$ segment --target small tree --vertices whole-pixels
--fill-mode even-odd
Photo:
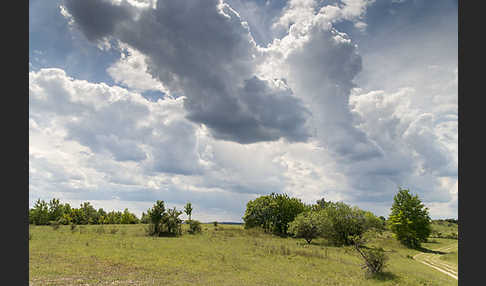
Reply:
[[[161,222],[165,214],[165,208],[164,201],[158,200],[157,201],[152,208],[147,211],[147,214],[150,219],[149,226],[149,235],[152,235],[159,236],[161,232]]]
[[[182,221],[179,217],[182,213],[182,211],[178,211],[175,207],[172,209],[168,209],[166,215],[165,214],[162,218],[161,224],[162,222],[163,233],[170,235],[178,236],[182,233],[181,224],[182,226]]]
[[[33,222],[33,224],[38,225],[47,225],[49,222],[49,211],[48,204],[43,200],[38,199],[34,205],[33,209],[29,212],[29,216],[30,216],[29,220]]]
[[[417,195],[413,196],[408,189],[401,189],[400,187],[398,192],[394,198],[394,202],[391,209],[391,213],[388,220],[390,224],[390,228],[400,242],[405,245],[412,248],[420,247],[421,242],[426,242],[431,232],[431,219],[428,213],[428,208],[424,207]]]
[[[319,229],[320,229],[318,217],[316,212],[307,212],[299,214],[290,224],[289,222],[288,232],[295,237],[300,238],[304,238],[309,245],[313,239],[317,237],[320,233]]]
[[[191,219],[191,215],[193,208],[192,209],[192,204],[189,202],[185,205],[184,210],[184,211],[189,218],[190,221]]]
[[[356,251],[360,254],[364,261],[363,269],[367,269],[367,274],[373,275],[382,272],[386,265],[388,258],[385,254],[383,249],[363,248],[363,245],[374,237],[377,237],[377,232],[373,230],[369,230],[363,235],[350,236],[349,240],[352,241],[354,247]]]

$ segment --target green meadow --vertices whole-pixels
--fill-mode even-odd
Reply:
[[[187,233],[187,225],[183,225],[183,235],[179,237],[149,237],[145,233],[143,224],[128,225],[79,225],[73,230],[68,226],[60,226],[57,230],[50,226],[40,226],[30,225],[29,254],[29,285],[361,285],[458,285],[457,280],[411,258],[422,251],[405,248],[388,231],[365,245],[371,248],[382,247],[389,258],[384,272],[377,276],[369,277],[362,268],[363,262],[358,253],[350,246],[338,247],[330,245],[322,238],[313,240],[310,245],[301,239],[271,235],[256,229],[245,229],[240,225],[221,225],[203,224],[201,234],[192,235]],[[432,238],[426,243],[422,243],[423,251],[449,247],[451,251],[442,253],[440,259],[457,268],[457,240],[444,238]],[[440,225],[443,234],[452,231],[446,225]]]

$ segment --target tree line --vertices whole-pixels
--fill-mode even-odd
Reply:
[[[125,209],[123,212],[119,211],[114,211],[107,212],[101,208],[97,210],[88,202],[83,202],[79,208],[71,207],[69,203],[62,204],[59,199],[53,198],[48,202],[38,199],[34,204],[33,208],[29,209],[29,224],[40,225],[60,224],[64,225],[77,224],[81,225],[92,224],[135,224],[140,223],[140,219],[134,214]]]

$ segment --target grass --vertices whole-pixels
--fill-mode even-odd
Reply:
[[[366,277],[361,267],[363,263],[358,254],[350,247],[335,247],[330,245],[323,239],[317,239],[309,245],[302,239],[276,237],[256,230],[245,230],[239,225],[218,225],[216,230],[212,224],[202,224],[202,234],[192,235],[185,233],[179,238],[163,237],[154,238],[145,236],[144,225],[119,225],[103,226],[103,231],[97,225],[79,226],[73,231],[67,226],[60,226],[57,231],[47,226],[30,226],[29,255],[29,279],[31,285],[213,285],[414,285],[458,285],[457,281],[416,261],[408,258],[420,252],[402,246],[388,233],[367,245],[369,247],[382,247],[389,257],[388,266],[383,274],[370,278]],[[453,244],[457,244],[457,240],[436,238],[434,243],[424,243],[424,248],[433,249]],[[184,225],[185,232],[188,226]],[[120,230],[113,232],[115,228]]]
[[[452,223],[450,223],[446,221],[438,221],[436,220],[431,222],[433,223],[431,224],[432,228],[433,231],[440,232],[442,237],[449,235],[453,233],[458,233],[458,224]]]

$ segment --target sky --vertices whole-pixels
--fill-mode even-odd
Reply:
[[[108,211],[128,209],[139,216],[158,200],[163,200],[167,206],[181,209],[189,201],[193,206],[193,218],[202,221],[241,221],[248,201],[273,192],[284,193],[310,204],[323,197],[327,201],[340,201],[387,217],[399,187],[408,189],[420,198],[433,218],[458,218],[458,49],[457,0],[233,0],[178,1],[158,0],[71,0],[51,1],[29,0],[29,204],[31,208],[37,199],[49,201],[53,197],[76,208],[84,201]]]

